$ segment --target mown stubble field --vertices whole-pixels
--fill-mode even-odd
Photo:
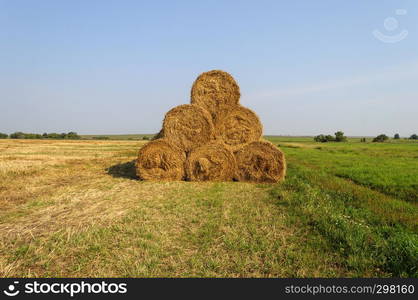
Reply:
[[[0,140],[0,277],[38,276],[43,277],[207,277],[311,277],[418,276],[418,143],[398,143],[376,144],[358,142],[317,144],[307,139],[271,138],[287,154],[288,174],[285,183],[275,184],[164,182],[143,182],[135,179],[134,162],[138,149],[146,142],[138,141],[96,141]]]

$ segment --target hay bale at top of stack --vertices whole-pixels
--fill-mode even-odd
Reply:
[[[231,181],[236,175],[237,166],[235,157],[226,145],[218,141],[213,141],[209,143],[193,150],[188,156],[185,166],[186,178],[192,181]]]
[[[274,183],[283,179],[286,172],[286,163],[284,154],[276,146],[269,142],[264,140],[262,141],[252,142],[235,153],[238,167],[236,179],[240,181],[255,182],[265,182]]]
[[[191,91],[191,103],[198,105],[209,111],[215,121],[225,112],[239,104],[240,94],[239,86],[231,75],[226,72],[219,70],[211,70],[213,71],[205,72],[198,76],[193,85]]]
[[[163,122],[162,134],[167,141],[181,149],[188,152],[195,148],[205,144],[214,139],[214,127],[210,114],[202,108],[198,106],[190,104],[184,104],[176,107],[170,110],[166,115]]]
[[[230,110],[221,118],[216,122],[215,129],[215,133],[218,139],[222,140],[233,152],[237,151],[249,143],[260,140],[263,129],[262,125],[257,115],[251,110],[242,106],[237,106]]]
[[[159,139],[147,143],[140,149],[136,165],[136,172],[138,177],[143,180],[182,180],[184,177],[184,165],[186,158],[186,156],[184,152],[172,145],[164,139]]]

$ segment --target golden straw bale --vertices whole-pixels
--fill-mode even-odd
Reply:
[[[198,105],[210,112],[214,120],[218,119],[220,115],[235,106],[239,104],[240,92],[239,87],[232,76],[226,72],[219,70],[211,70],[213,71],[205,72],[198,76],[193,85],[191,91],[191,103]]]
[[[242,181],[264,183],[274,183],[284,179],[286,172],[286,161],[283,152],[270,142],[262,140],[262,141],[252,142],[235,153],[238,167],[236,180]]]
[[[137,176],[143,180],[182,180],[184,177],[184,165],[186,157],[185,153],[165,140],[163,139],[159,139],[147,143],[140,149],[136,165]]]
[[[195,149],[188,155],[185,168],[186,172],[186,179],[193,181],[232,181],[236,174],[236,160],[233,154],[226,145],[218,141],[213,141],[205,145]]]
[[[251,110],[242,106],[237,106],[232,109],[223,117],[215,123],[215,135],[228,146],[235,152],[244,146],[252,142],[260,140],[263,131],[263,127],[257,115]]]
[[[187,152],[195,148],[205,144],[214,139],[214,126],[210,114],[202,108],[198,106],[189,104],[185,104],[176,107],[172,109],[167,113],[163,122],[163,135],[165,139],[174,145]]]

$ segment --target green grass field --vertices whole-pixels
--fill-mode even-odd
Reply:
[[[119,140],[115,138],[107,141],[89,140],[72,141],[24,140],[0,140],[0,277],[36,276],[47,277],[123,277],[130,276],[201,277],[367,277],[418,276],[418,143],[406,141],[383,143],[360,143],[358,139],[352,139],[347,143],[314,143],[311,138],[267,137],[285,152],[288,163],[288,175],[282,184],[162,182],[141,182],[135,178],[134,163],[138,149],[146,142],[134,140]]]

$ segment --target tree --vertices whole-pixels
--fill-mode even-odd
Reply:
[[[337,131],[335,134],[335,141],[338,142],[346,142],[347,140],[347,138],[342,131]]]
[[[373,142],[384,142],[388,140],[389,138],[388,136],[384,134],[381,134],[379,135],[373,139]]]
[[[323,142],[321,143],[335,141],[335,138],[334,137],[330,135],[325,135],[321,134],[319,135],[314,137],[314,141],[319,142]]]
[[[8,138],[8,134],[2,133],[0,133],[0,139],[7,139]]]
[[[327,142],[327,139],[325,135],[321,134],[319,135],[314,137],[314,141],[319,142]]]
[[[360,142],[365,142],[363,143],[367,142],[366,138],[362,138],[361,137]]]
[[[47,136],[47,138],[54,139],[59,139],[60,137],[60,135],[56,133],[48,133]]]
[[[75,132],[70,132],[67,134],[67,138],[70,139],[80,139],[81,137]]]
[[[325,136],[326,142],[330,142],[335,141],[335,138],[331,135],[327,135]]]
[[[418,140],[418,135],[416,134],[412,134],[409,139]]]
[[[394,136],[394,139],[400,139],[400,136],[397,132]]]
[[[346,142],[347,140],[347,138],[342,131],[339,131],[335,133],[335,137],[331,135],[325,135],[321,134],[317,136],[314,137],[314,141],[319,142],[334,142],[332,141],[339,142]]]
[[[12,133],[10,136],[11,139],[21,139],[25,138],[25,134],[22,132],[14,132],[16,133]]]

